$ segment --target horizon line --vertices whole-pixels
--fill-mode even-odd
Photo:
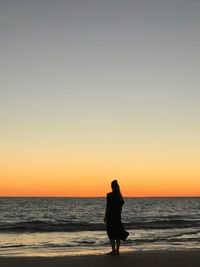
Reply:
[[[0,194],[0,198],[105,198],[106,196],[107,195],[95,196],[47,196],[28,196],[1,196]],[[186,195],[180,196],[182,195],[166,196],[161,196],[157,195],[159,196],[122,196],[125,198],[199,198],[200,196],[200,195]]]

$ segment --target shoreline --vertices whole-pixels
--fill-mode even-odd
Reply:
[[[200,249],[188,249],[186,250],[161,250],[135,251],[123,252],[118,256],[109,256],[105,254],[93,255],[86,255],[52,256],[0,256],[0,266],[5,267],[23,267],[27,266],[32,267],[62,267],[66,266],[75,267],[88,267],[93,266],[98,267],[102,266],[107,267],[119,267],[117,266],[130,267],[134,266],[137,267],[189,267],[197,267],[200,261]]]

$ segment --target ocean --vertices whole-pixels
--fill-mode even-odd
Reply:
[[[110,250],[109,240],[106,234],[105,226],[103,222],[106,203],[106,198],[47,198],[0,198],[0,256],[55,256],[85,254],[95,254],[104,253]],[[127,251],[131,250],[192,249],[200,249],[200,198],[125,198],[125,203],[122,213],[122,220],[126,229],[130,234],[127,240],[122,243],[121,249]]]

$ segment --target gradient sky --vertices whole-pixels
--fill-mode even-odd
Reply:
[[[38,0],[0,0],[0,7],[0,196],[104,196],[110,188],[110,181],[118,177],[124,196],[200,196],[200,48],[200,1],[196,0],[123,0],[68,0],[64,1]]]

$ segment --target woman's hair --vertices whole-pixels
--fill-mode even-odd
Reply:
[[[120,188],[118,183],[117,180],[113,180],[111,183],[111,186],[113,191],[119,198],[123,198],[121,192],[120,193]]]

